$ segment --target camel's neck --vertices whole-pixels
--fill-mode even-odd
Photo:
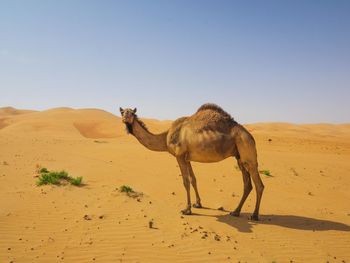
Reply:
[[[167,146],[166,142],[167,132],[162,133],[156,135],[149,132],[143,125],[139,123],[139,119],[138,121],[136,118],[131,127],[127,127],[130,133],[134,135],[140,143],[150,150],[155,151],[167,151]]]

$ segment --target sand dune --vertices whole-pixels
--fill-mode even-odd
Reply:
[[[329,137],[336,138],[349,138],[350,132],[350,124],[302,124],[296,125],[298,124],[282,123],[258,123],[256,124],[251,124],[246,126],[252,131],[256,133],[275,134],[279,134],[281,133],[286,136],[290,135],[290,136],[294,137],[297,135],[304,137],[320,137],[318,138],[326,137],[327,140]]]
[[[193,209],[194,216],[183,216],[178,212],[185,206],[185,193],[176,160],[167,153],[151,152],[141,146],[136,139],[126,133],[119,117],[98,109],[84,109],[58,108],[40,112],[19,110],[9,107],[0,109],[0,262],[217,262],[350,262],[350,192],[350,124],[335,125],[329,124],[297,125],[285,123],[259,123],[246,126],[256,138],[261,170],[270,170],[272,177],[262,177],[266,187],[262,202],[260,223],[247,220],[254,206],[255,192],[249,196],[240,218],[232,218],[227,211],[233,210],[239,201],[243,188],[241,176],[232,158],[213,164],[193,164],[205,209]],[[81,187],[67,186],[36,186],[35,170],[37,164],[56,170],[66,169],[72,176],[83,176],[85,185]],[[166,130],[170,121],[144,120],[150,130],[156,133]],[[128,197],[115,189],[124,184],[144,194],[138,199]],[[155,228],[149,229],[149,221],[153,222]],[[226,211],[216,210],[222,206]]]
[[[96,109],[81,109],[77,110],[65,107],[66,108],[57,108],[39,112],[33,111],[23,111],[12,108],[4,108],[0,109],[0,128],[3,132],[36,133],[40,133],[43,135],[49,135],[68,137],[66,136],[74,137],[80,135],[87,138],[116,138],[125,134],[125,130],[120,118],[112,114],[102,110]],[[148,127],[156,132],[160,132],[166,130],[170,124],[169,122],[165,121],[150,120],[144,120]]]
[[[68,137],[75,137],[81,135],[88,138],[114,138],[122,135],[121,123],[120,119],[113,115],[104,111],[91,109],[76,110],[68,108],[58,108],[45,111],[29,113],[25,115],[15,115],[11,117],[6,117],[6,126],[3,125],[2,132],[13,133],[19,132],[20,133],[35,133],[50,136],[50,135]]]
[[[32,110],[22,110],[16,109],[12,107],[3,107],[1,108],[0,109],[0,117],[2,117],[18,115],[30,113],[36,112]]]

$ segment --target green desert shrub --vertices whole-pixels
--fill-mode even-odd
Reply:
[[[128,196],[133,198],[137,198],[139,202],[140,198],[144,195],[142,194],[144,193],[135,191],[129,186],[127,185],[123,185],[118,188],[118,189],[121,193],[125,193]]]
[[[269,176],[271,177],[272,175],[270,171],[271,170],[260,170],[259,172],[264,175]]]
[[[64,182],[67,182],[73,184],[71,185],[80,186],[82,183],[82,177],[78,177],[76,178],[69,176],[69,174],[65,171],[58,171],[60,172],[54,171],[50,171],[46,168],[41,168],[39,171],[39,175],[37,183],[38,186],[51,184],[54,185],[60,185]]]
[[[70,182],[71,182],[72,185],[79,186],[82,184],[82,179],[84,178],[80,177],[76,177],[78,178],[71,178]]]
[[[122,185],[119,190],[121,192],[129,193],[133,193],[134,191],[131,187],[126,185]]]

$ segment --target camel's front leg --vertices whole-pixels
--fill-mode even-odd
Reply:
[[[192,213],[191,210],[190,190],[190,176],[188,164],[183,156],[179,157],[177,157],[177,159],[181,172],[183,179],[183,183],[186,190],[187,198],[187,206],[184,210],[180,211],[185,215],[189,215]]]
[[[190,181],[194,189],[196,197],[196,203],[193,204],[193,207],[198,208],[202,208],[201,200],[200,198],[198,189],[195,175],[194,174],[192,167],[190,162],[188,162],[188,165],[190,177]]]

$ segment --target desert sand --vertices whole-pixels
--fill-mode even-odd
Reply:
[[[272,176],[261,175],[265,186],[259,223],[248,219],[253,210],[256,192],[251,192],[239,218],[229,216],[228,212],[233,210],[239,202],[243,189],[242,177],[233,158],[211,164],[193,163],[203,204],[206,209],[193,209],[194,215],[182,216],[179,211],[185,206],[185,192],[175,158],[167,153],[152,152],[143,147],[135,138],[126,133],[120,117],[98,109],[84,109],[58,108],[42,111],[19,110],[9,107],[0,109],[0,262],[328,262],[350,262],[350,124],[327,124],[297,125],[285,123],[261,123],[245,125],[256,138],[260,170],[269,170]],[[84,186],[37,186],[36,168],[38,164],[51,170],[67,170],[71,176],[83,176]],[[143,119],[151,132],[158,133],[167,129],[171,122]],[[122,185],[127,185],[144,194],[136,199],[117,190]],[[153,221],[153,228],[149,228],[149,221]]]

